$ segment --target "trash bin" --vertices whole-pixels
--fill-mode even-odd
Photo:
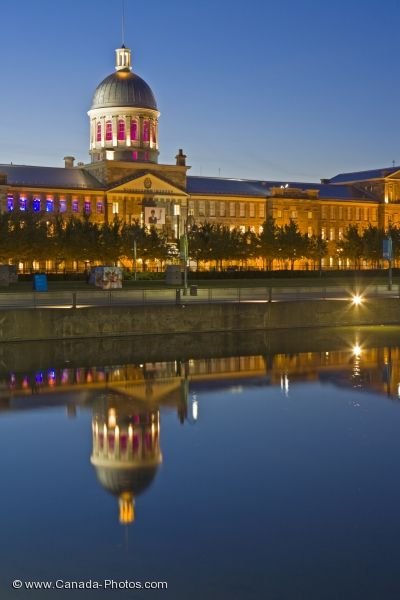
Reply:
[[[48,291],[47,277],[46,274],[35,274],[34,277],[34,284],[33,286],[35,291],[44,292]]]
[[[190,296],[197,296],[198,292],[198,288],[197,285],[191,285],[190,288]]]

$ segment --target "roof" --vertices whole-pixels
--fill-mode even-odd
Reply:
[[[277,188],[286,187],[299,189],[303,191],[308,190],[318,190],[320,199],[329,199],[352,200],[356,199],[365,200],[369,200],[374,199],[372,195],[365,191],[350,185],[336,185],[301,182],[275,181],[264,181],[193,176],[187,176],[187,192],[190,194],[246,196],[263,197],[269,197],[272,193],[272,188]]]
[[[119,70],[105,78],[97,87],[94,94],[91,109],[106,108],[122,106],[129,107],[147,108],[157,110],[157,104],[153,93],[150,87],[142,78],[128,70]]]
[[[381,179],[386,177],[398,171],[400,171],[400,167],[387,167],[385,168],[375,169],[371,170],[354,172],[346,173],[341,173],[335,176],[328,181],[332,184],[347,182],[353,182],[364,181],[372,179]]]
[[[42,187],[84,189],[102,189],[103,187],[101,183],[83,168],[73,167],[75,168],[33,166],[19,165],[0,164],[0,174],[3,173],[7,175],[7,184],[11,185],[27,187]]]

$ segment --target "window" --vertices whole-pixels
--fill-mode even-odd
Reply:
[[[235,202],[229,202],[229,216],[231,217],[235,217],[236,213],[235,208]]]
[[[60,196],[59,201],[59,209],[60,213],[66,212],[67,208],[67,205],[66,200],[64,196]]]
[[[99,214],[104,214],[104,203],[102,199],[97,199],[96,206],[96,212]]]
[[[7,210],[10,211],[14,210],[14,195],[12,194],[8,194],[7,197]]]
[[[255,207],[254,203],[250,203],[249,206],[249,217],[253,218],[254,216],[255,218]]]
[[[137,140],[137,121],[133,120],[131,123],[131,140]]]
[[[313,234],[313,229],[310,225],[308,228],[307,234],[309,238],[311,238]]]
[[[97,142],[101,142],[102,137],[102,133],[101,122],[99,122],[97,123],[96,140]]]
[[[73,196],[72,203],[72,212],[79,212],[79,203],[78,198],[74,197]]]
[[[47,196],[46,201],[46,212],[53,212],[54,208],[54,203],[53,196]]]
[[[372,209],[372,220],[376,221],[377,219],[377,211],[376,209]]]
[[[156,129],[154,123],[151,127],[151,140],[154,145],[156,142]]]
[[[148,142],[149,140],[149,122],[148,120],[144,120],[143,123],[143,133],[142,138],[144,142]]]
[[[19,204],[20,211],[26,211],[27,205],[27,200],[25,195],[20,195]]]
[[[347,218],[350,222],[352,218],[352,209],[351,207],[347,207]]]
[[[112,141],[112,123],[111,121],[107,121],[106,124],[106,133],[105,137],[106,141]]]
[[[188,214],[192,216],[194,216],[195,213],[194,202],[195,201],[191,200],[189,201],[188,210]]]
[[[276,212],[276,218],[282,218],[282,210],[280,209],[278,209],[274,212]]]
[[[261,218],[265,218],[265,204],[260,204],[259,207],[259,217]]]
[[[327,217],[327,208],[326,206],[322,206],[321,209],[321,217],[322,219],[326,219]]]
[[[312,211],[308,211],[307,215],[308,213],[308,219],[312,219],[313,216]]]
[[[297,211],[295,210],[291,210],[291,219],[297,219]]]
[[[245,204],[244,202],[240,202],[239,205],[239,216],[241,217],[245,217]]]
[[[219,205],[219,213],[221,217],[225,217],[226,215],[226,206],[225,202],[220,202]]]
[[[113,203],[112,201],[112,212],[114,215],[119,213],[119,205],[118,201],[114,201]]]
[[[124,141],[125,139],[125,124],[124,120],[120,119],[118,122],[118,130],[117,139],[120,141]]]
[[[150,156],[150,155],[149,151],[145,151],[144,154],[144,160],[147,161],[149,160]]]
[[[330,219],[333,220],[335,219],[335,208],[334,206],[330,206]]]
[[[341,205],[338,209],[338,219],[341,220],[343,219],[343,208]]]
[[[246,234],[246,227],[244,225],[240,225],[239,228],[240,233],[244,234],[245,232]]]
[[[205,202],[204,200],[200,200],[198,204],[198,215],[201,216],[205,216]]]
[[[85,198],[84,203],[84,213],[86,214],[90,214],[91,212],[91,200],[89,198]]]
[[[360,220],[360,209],[361,208],[357,207],[355,209],[355,220]]]
[[[341,240],[343,239],[343,229],[341,226],[338,230],[338,239]]]
[[[321,239],[324,240],[326,239],[326,229],[327,228],[323,227],[321,229]]]
[[[215,201],[210,201],[209,204],[209,216],[211,217],[215,217]]]
[[[335,239],[335,228],[331,227],[329,231],[329,239],[332,241],[336,240]]]
[[[367,221],[368,221],[368,216],[369,218],[368,212],[368,208],[364,208],[364,220]]]
[[[133,161],[137,161],[138,159],[138,153],[137,151],[133,151],[132,154],[132,159]]]

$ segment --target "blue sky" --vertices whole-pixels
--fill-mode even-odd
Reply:
[[[126,0],[126,45],[133,49],[134,70],[152,86],[160,109],[160,162],[173,163],[177,149],[183,147],[194,175],[311,181],[346,171],[400,164],[398,109],[400,85],[397,69],[400,2],[392,0],[334,0],[282,0],[278,2],[223,0],[153,0],[148,3]],[[67,2],[44,0],[3,0],[0,43],[1,95],[0,162],[63,166],[63,156],[71,154],[88,163],[88,111],[95,86],[114,69],[114,49],[121,44],[121,0],[71,0]]]

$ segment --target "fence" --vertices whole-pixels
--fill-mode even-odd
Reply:
[[[238,303],[243,302],[280,302],[314,300],[346,300],[350,301],[355,293],[360,293],[362,298],[367,301],[378,297],[400,297],[400,291],[399,286],[395,286],[390,291],[386,285],[371,285],[362,290],[355,290],[349,287],[341,286],[301,287],[257,287],[219,288],[215,287],[201,288],[190,286],[186,291],[182,288],[174,288],[119,290],[106,291],[98,290],[35,292],[18,293],[8,292],[0,293],[0,309],[47,308],[78,308],[94,306],[120,306],[170,304]]]

